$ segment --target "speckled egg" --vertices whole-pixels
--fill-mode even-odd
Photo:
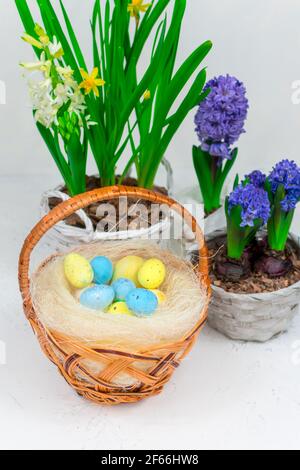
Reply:
[[[138,273],[138,280],[141,286],[147,289],[157,289],[161,286],[165,279],[166,275],[166,269],[164,264],[159,259],[153,258],[144,262]]]
[[[149,290],[140,288],[136,288],[127,295],[126,299],[126,303],[129,309],[134,312],[135,315],[142,317],[146,316],[150,316],[154,313],[158,306],[158,300],[155,294]]]
[[[114,288],[115,294],[116,299],[121,300],[125,300],[126,296],[133,290],[136,288],[135,284],[129,279],[124,278],[120,278],[113,282],[112,287]]]
[[[159,305],[165,302],[166,301],[166,297],[165,293],[160,290],[156,289],[154,289],[150,291],[152,292],[156,295],[158,302]]]
[[[144,262],[143,258],[136,256],[130,255],[132,256],[127,256],[121,259],[116,263],[113,277],[113,281],[121,278],[125,278],[130,280],[136,285],[138,285],[138,272]]]
[[[113,289],[111,286],[103,285],[97,285],[87,289],[82,292],[80,296],[80,301],[81,305],[90,309],[97,310],[104,310],[111,305],[114,300],[115,294]]]
[[[112,304],[107,311],[107,313],[113,314],[117,314],[133,316],[133,314],[129,309],[126,303],[127,302],[116,302]]]
[[[103,284],[107,284],[111,281],[113,274],[113,265],[110,259],[104,256],[98,256],[93,259],[90,263],[94,273],[94,283],[101,285]]]
[[[64,270],[65,276],[71,286],[78,289],[82,289],[88,287],[92,283],[94,275],[92,268],[90,264],[87,259],[80,255],[76,253],[69,253],[64,259]]]

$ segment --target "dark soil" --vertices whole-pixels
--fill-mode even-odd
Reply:
[[[208,246],[210,259],[210,276],[213,285],[223,288],[227,292],[243,294],[273,292],[288,287],[300,281],[300,255],[299,248],[291,241],[288,242],[286,252],[278,254],[278,259],[283,261],[288,264],[289,269],[285,274],[274,277],[265,273],[261,267],[257,262],[261,261],[262,257],[269,257],[274,256],[274,253],[266,249],[262,252],[263,241],[253,244],[246,253],[241,262],[229,260],[226,255],[226,237],[222,236],[208,242]],[[197,265],[197,252],[192,254],[192,262]],[[233,264],[229,268],[230,276],[226,270],[227,266],[225,262]],[[265,259],[263,265],[265,267]],[[220,263],[222,267],[220,270]]]
[[[151,202],[143,200],[138,201],[132,197],[127,199],[128,208],[127,227],[130,223],[130,229],[142,228],[140,218],[135,214],[133,210],[137,203],[137,202],[147,207],[148,211],[148,220],[143,221],[143,226],[148,227],[158,222],[164,218],[164,214],[160,212],[154,216],[151,221]],[[92,222],[94,229],[96,229],[99,223],[103,222],[102,230],[108,231],[109,227],[107,223],[107,215],[97,215],[97,210],[100,205],[104,203],[108,203],[114,206],[116,210],[116,219],[119,220],[119,200],[108,200],[93,204],[84,209],[84,210]],[[87,176],[86,184],[87,192],[101,187],[101,182],[99,177],[91,176]],[[84,224],[77,214],[73,214],[65,220],[67,224],[79,228],[85,228]],[[125,186],[138,187],[136,178],[127,177],[121,183]],[[51,210],[63,201],[58,198],[53,197],[49,199],[49,206]],[[165,195],[169,193],[164,187],[154,186],[153,191]],[[61,191],[68,194],[67,188],[63,187]],[[116,227],[115,230],[118,231],[120,227]],[[130,215],[131,207],[132,209],[132,215]]]

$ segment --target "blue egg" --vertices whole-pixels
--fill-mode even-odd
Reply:
[[[140,288],[136,288],[129,293],[126,297],[126,303],[129,309],[133,311],[135,315],[141,317],[150,316],[154,313],[158,306],[158,300],[155,294],[149,290]]]
[[[121,300],[125,300],[127,296],[130,292],[136,288],[135,284],[130,280],[125,278],[120,278],[118,279],[112,283],[112,286],[114,290],[116,295],[116,299]]]
[[[93,259],[90,263],[94,273],[94,283],[102,285],[103,284],[108,284],[112,278],[113,274],[113,265],[111,261],[106,257],[102,256],[98,256]]]
[[[80,301],[81,305],[90,309],[97,310],[104,310],[111,305],[114,300],[115,294],[114,290],[111,286],[103,285],[97,285],[87,289],[82,292],[80,296]]]

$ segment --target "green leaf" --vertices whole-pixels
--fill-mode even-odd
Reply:
[[[211,163],[210,157],[207,152],[203,152],[201,148],[193,145],[193,161],[195,170],[199,184],[201,193],[203,200],[206,213],[210,213],[214,207],[211,206],[212,196],[212,192]]]
[[[179,69],[170,83],[167,94],[168,96],[167,98],[171,106],[182,90],[191,77],[197,69],[203,60],[212,48],[212,43],[209,41],[207,41],[198,48],[182,65]],[[202,90],[205,80],[203,84],[199,89],[197,94],[197,98]],[[194,101],[193,108],[196,104]]]
[[[146,42],[148,39],[153,29],[161,15],[166,9],[171,0],[159,0],[156,5],[147,11],[139,27],[133,43],[126,67],[127,75],[132,75],[132,67],[134,70],[139,59]]]
[[[15,0],[16,6],[17,8],[22,22],[26,33],[34,37],[36,37],[34,27],[35,29],[35,23],[32,16],[26,0]],[[37,48],[33,47],[33,49],[39,60],[41,53],[41,51]]]
[[[39,131],[54,160],[65,183],[68,189],[70,194],[72,195],[74,194],[74,190],[71,177],[69,168],[67,163],[60,149],[56,144],[55,139],[51,131],[43,126],[37,122],[36,124]]]
[[[60,0],[60,4],[63,14],[65,22],[68,32],[77,60],[78,63],[80,67],[86,70],[87,70],[87,68],[84,57],[81,50],[77,39],[72,26],[71,22],[64,6],[62,0]]]
[[[85,144],[82,146],[80,139],[75,133],[73,133],[66,147],[69,160],[69,164],[73,182],[74,187],[77,195],[86,191],[86,155]]]
[[[231,159],[227,159],[223,169],[219,172],[218,176],[216,179],[214,191],[216,199],[215,203],[220,205],[220,201],[223,188],[226,180],[228,176],[236,161],[238,154],[238,149],[236,148],[232,151],[231,155]]]
[[[239,175],[237,174],[235,178],[233,186],[233,190],[236,189],[239,184]]]
[[[187,94],[178,108],[174,116],[172,123],[170,124],[165,132],[161,142],[161,146],[164,152],[180,126],[186,117],[189,112],[193,109],[195,102],[195,97],[199,94],[199,90],[202,90],[206,80],[206,71],[204,68],[197,76],[195,80]]]
[[[65,64],[71,67],[74,71],[75,76],[77,81],[80,82],[81,80],[81,76],[78,65],[72,50],[61,26],[60,22],[50,1],[48,0],[38,0],[39,5],[41,13],[43,17],[47,17],[47,21],[51,28],[52,34],[56,36],[58,41],[61,43],[64,52],[64,56],[62,58]]]

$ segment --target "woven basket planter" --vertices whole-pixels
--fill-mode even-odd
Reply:
[[[208,319],[210,326],[230,338],[235,340],[265,342],[282,333],[287,331],[293,319],[298,312],[300,300],[300,281],[290,287],[273,292],[249,294],[239,294],[227,292],[222,288],[212,285],[212,298],[209,309],[209,315]],[[214,233],[207,239],[211,239],[226,233],[222,230]],[[290,234],[290,238],[300,247],[299,238]]]
[[[92,221],[85,211],[81,209],[75,212],[83,224],[84,228],[75,227],[68,224],[63,219],[59,222],[48,232],[47,237],[51,246],[72,247],[82,243],[89,243],[94,241],[115,240],[124,240],[130,238],[135,239],[151,239],[158,242],[164,238],[164,233],[167,236],[170,230],[171,220],[167,217],[155,224],[146,228],[140,228],[136,230],[131,229],[123,231],[119,230],[107,232],[94,228]],[[63,185],[60,185],[54,189],[46,191],[42,194],[40,205],[40,216],[44,217],[50,212],[49,201],[53,197],[61,200],[62,202],[71,199],[69,195],[62,191]],[[162,162],[162,168],[164,169],[166,182],[165,185],[169,195],[172,196],[173,188],[173,172],[170,163],[164,158]]]
[[[95,347],[89,347],[75,339],[45,328],[38,318],[31,297],[29,268],[32,251],[41,239],[55,224],[88,205],[95,202],[127,196],[150,201],[157,204],[166,204],[183,217],[195,233],[199,244],[199,274],[202,284],[206,287],[209,297],[210,291],[210,284],[208,274],[208,264],[207,249],[205,245],[202,232],[195,220],[181,205],[165,196],[149,191],[136,188],[120,187],[116,186],[97,190],[78,196],[64,202],[55,208],[37,224],[27,238],[22,249],[19,262],[19,282],[24,304],[24,311],[46,355],[58,368],[60,372],[72,388],[80,395],[97,403],[113,405],[121,403],[132,403],[160,393],[182,360],[190,351],[207,319],[207,305],[199,313],[199,319],[193,330],[180,340],[172,344],[166,344],[144,350],[133,354],[125,350],[119,350],[115,348],[103,347],[99,344]],[[122,388],[113,384],[113,378],[119,373],[125,373],[138,381],[138,385]],[[85,365],[88,360],[97,361],[105,367],[101,374],[94,376]],[[138,366],[142,365],[142,371]]]

